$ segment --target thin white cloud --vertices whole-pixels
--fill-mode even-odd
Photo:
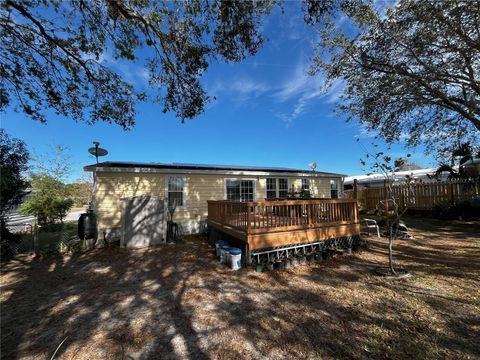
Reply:
[[[364,125],[360,124],[357,126],[359,126],[360,132],[354,136],[354,138],[359,139],[371,139],[375,138],[377,134],[374,132],[366,128]]]
[[[283,103],[293,101],[293,106],[291,111],[287,113],[281,113],[277,115],[288,125],[307,111],[310,104],[321,99],[327,104],[331,104],[339,101],[344,89],[344,83],[341,81],[336,81],[327,89],[325,78],[321,75],[312,76],[308,74],[310,63],[302,59],[298,63],[291,75],[287,78],[273,95],[277,101]]]
[[[288,125],[307,112],[310,106],[316,101],[322,101],[327,104],[331,104],[339,101],[344,88],[343,82],[339,81],[334,82],[330,88],[325,88],[325,79],[322,75],[310,76],[308,72],[310,64],[310,60],[303,57],[292,68],[288,75],[279,82],[270,84],[265,81],[260,81],[253,78],[244,76],[231,79],[220,79],[212,83],[206,85],[207,92],[210,96],[214,96],[218,99],[227,98],[238,104],[246,103],[266,95],[276,103],[287,109],[282,112],[276,111],[275,115]],[[278,66],[282,64],[261,64],[264,65]],[[267,101],[266,97],[261,101]]]
[[[308,75],[308,69],[307,62],[302,59],[297,64],[294,69],[292,74],[281,84],[279,88],[274,94],[274,98],[281,102],[284,102],[303,95],[314,92],[318,90],[321,84],[317,77],[312,77]]]
[[[133,62],[128,60],[122,59],[115,59],[113,56],[106,52],[102,52],[99,57],[98,60],[92,55],[83,54],[82,57],[85,60],[93,60],[102,65],[106,67],[120,75],[125,81],[137,87],[145,87],[149,85],[149,81],[150,75],[144,64],[141,62]]]
[[[207,93],[212,96],[220,97],[224,94],[226,94],[231,98],[238,102],[243,102],[260,96],[270,91],[272,87],[264,82],[256,81],[247,77],[240,77],[227,82],[222,80],[221,81],[217,81],[210,87],[207,86]]]

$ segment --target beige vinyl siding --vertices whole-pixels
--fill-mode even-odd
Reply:
[[[206,220],[208,213],[208,209],[207,200],[223,200],[225,196],[224,191],[224,177],[216,175],[185,175],[184,177],[184,206],[176,209],[174,220],[178,222],[187,221],[202,221]]]
[[[324,198],[329,198],[331,197],[330,188],[330,180],[335,178],[314,178],[313,177],[311,186],[312,186],[313,197]],[[342,179],[338,178],[339,182]]]
[[[99,230],[120,227],[121,214],[122,208],[122,198],[145,195],[165,197],[165,180],[163,175],[130,173],[97,173],[95,196],[98,227]]]
[[[96,207],[99,234],[103,230],[121,227],[122,198],[145,195],[167,198],[167,180],[170,175],[139,173],[117,173],[97,172]],[[170,176],[181,176],[184,180],[184,205],[176,209],[174,221],[185,224],[189,228],[195,228],[195,224],[206,220],[208,215],[207,200],[225,200],[225,179],[250,179],[255,181],[256,201],[263,201],[266,197],[266,177],[244,176],[240,177],[221,175],[183,175],[173,174]],[[311,178],[313,197],[330,198],[330,178]],[[289,177],[289,190],[293,185],[296,191],[301,190],[301,178]]]

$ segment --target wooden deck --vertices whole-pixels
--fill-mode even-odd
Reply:
[[[310,199],[306,200],[291,200],[248,202],[216,201],[208,201],[208,226],[215,228],[246,243],[250,251],[262,249],[306,243],[342,237],[359,235],[360,231],[357,202],[352,199]]]

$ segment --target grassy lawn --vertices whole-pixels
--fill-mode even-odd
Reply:
[[[246,269],[234,272],[216,262],[213,249],[203,238],[191,237],[178,244],[134,251],[119,249],[97,250],[83,255],[47,260],[25,257],[2,265],[1,284],[1,349],[3,358],[49,358],[62,340],[66,339],[56,355],[65,359],[121,358],[222,359],[384,358],[401,359],[432,359],[445,358],[474,359],[480,356],[480,224],[441,221],[415,218],[407,220],[415,239],[397,241],[395,255],[398,265],[413,271],[415,275],[412,279],[390,280],[372,275],[372,268],[386,262],[386,241],[371,238],[369,250],[279,272],[256,273]]]

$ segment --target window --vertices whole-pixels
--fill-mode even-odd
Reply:
[[[254,180],[239,180],[227,179],[225,183],[226,185],[226,196],[227,200],[236,201],[243,201],[241,202],[250,201],[254,201]]]
[[[266,194],[267,199],[279,198],[283,198],[287,197],[288,191],[288,179],[286,178],[267,178],[267,183]]]
[[[183,178],[179,177],[169,177],[168,180],[168,207],[175,207],[182,206],[184,205],[183,200],[184,181]]]
[[[267,188],[267,192],[266,194],[268,199],[276,198],[277,197],[276,182],[277,179],[273,178],[267,178],[267,184],[266,182]]]
[[[310,179],[306,178],[302,178],[302,191],[307,192],[311,192],[311,183]]]
[[[330,180],[330,186],[331,194],[331,198],[338,198],[338,185],[337,180]]]
[[[288,179],[284,178],[279,178],[278,181],[278,186],[279,192],[278,197],[281,198],[286,198],[288,193]]]

